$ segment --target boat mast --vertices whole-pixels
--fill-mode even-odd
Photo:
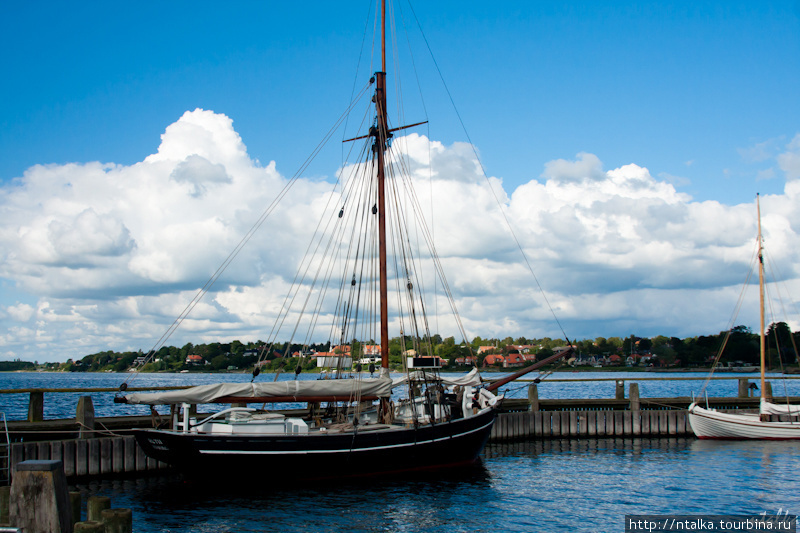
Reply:
[[[763,249],[763,239],[761,229],[760,204],[759,196],[757,193],[758,240],[759,284],[760,310],[760,376],[761,396],[762,400],[766,399],[765,394],[765,321],[764,306],[765,302],[764,287],[764,272]]]
[[[377,120],[377,127],[373,149],[377,156],[378,207],[380,289],[379,287],[380,309],[381,365],[382,369],[388,369],[389,365],[388,301],[387,260],[385,195],[385,154],[389,132],[386,105],[386,24],[385,20],[386,8],[386,1],[382,0],[381,5],[381,66],[382,70],[376,73],[376,88],[375,101]]]

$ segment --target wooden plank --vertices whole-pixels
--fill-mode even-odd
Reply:
[[[529,412],[527,413],[523,413],[522,424],[522,429],[523,437],[527,438],[531,437],[532,433],[532,418]]]
[[[632,411],[622,411],[623,417],[623,432],[624,436],[632,436]]]
[[[536,412],[532,413],[533,425],[533,436],[536,438],[542,438],[543,434],[543,414],[540,410]]]
[[[75,455],[76,459],[75,468],[75,476],[84,476],[88,474],[88,440],[80,439],[82,440],[73,441],[75,446]]]
[[[112,471],[115,473],[120,473],[124,472],[124,441],[122,437],[116,437],[111,439],[112,441]]]
[[[585,437],[588,435],[587,420],[587,411],[583,411],[578,414],[578,435],[581,437]]]
[[[103,439],[98,439],[100,443],[100,473],[104,474],[113,473],[113,468],[112,459],[113,449],[112,440],[109,438],[101,438]]]
[[[12,443],[10,447],[10,455],[9,474],[13,475],[15,466],[20,462],[24,461],[24,447],[23,443]]]
[[[608,437],[614,437],[614,411],[604,411],[605,421],[605,432],[603,436]]]
[[[136,450],[136,468],[135,466],[136,471],[145,471],[147,468],[147,457],[142,448],[137,443]]]
[[[632,417],[632,436],[640,436],[642,433],[642,414],[641,410],[631,411]]]
[[[597,436],[597,429],[598,411],[587,411],[586,416],[587,436],[592,437]]]
[[[677,434],[677,412],[671,409],[668,413],[668,432],[671,437]]]
[[[667,435],[668,430],[667,415],[667,411],[658,411],[659,418],[658,427],[658,436],[662,437]]]
[[[96,475],[100,473],[100,439],[93,438],[91,439],[87,439],[87,449],[88,471],[88,475]]]
[[[76,475],[76,448],[74,440],[65,440],[62,445],[63,451],[63,458],[65,474],[68,478]]]
[[[24,451],[24,460],[38,460],[38,444],[34,442],[23,443]]]
[[[624,412],[620,411],[614,411],[614,436],[620,437],[624,435],[624,423],[623,418]]]
[[[547,412],[550,417],[551,436],[555,438],[560,438],[562,434],[561,427],[561,418],[559,412],[551,412]]]
[[[37,459],[42,460],[50,460],[50,445],[49,441],[46,441],[37,443]]]
[[[49,455],[50,459],[53,460],[62,461],[63,465],[63,441],[52,441],[48,443],[50,448]]]
[[[132,436],[123,437],[124,449],[123,472],[132,472],[136,471],[136,451],[138,447],[134,437]]]
[[[567,416],[567,422],[569,429],[569,435],[572,437],[578,437],[578,413],[575,411],[568,412],[562,412],[562,428],[564,422],[563,415],[566,414]]]
[[[640,411],[641,415],[641,430],[640,434],[643,436],[650,436],[650,423],[652,411]]]

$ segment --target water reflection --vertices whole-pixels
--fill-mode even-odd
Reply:
[[[488,444],[481,465],[465,471],[362,480],[357,482],[302,485],[280,478],[250,479],[247,472],[232,472],[228,484],[189,483],[177,476],[98,483],[82,487],[85,493],[109,495],[114,506],[133,508],[136,532],[219,531],[350,531],[453,532],[481,530],[547,532],[576,531],[621,532],[625,514],[750,514],[763,512],[800,511],[800,483],[797,479],[800,463],[796,442],[699,441],[691,438],[653,439],[609,439],[597,439],[534,441]]]

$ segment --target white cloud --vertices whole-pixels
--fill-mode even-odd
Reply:
[[[779,167],[785,172],[787,180],[795,180],[800,178],[800,134],[797,134],[786,147],[786,151],[777,156]]]
[[[429,225],[468,334],[484,336],[561,336],[532,276],[523,262],[498,207],[500,201],[548,299],[571,338],[630,334],[684,336],[717,332],[725,326],[752,257],[756,213],[753,205],[726,206],[715,202],[697,202],[675,190],[671,176],[653,177],[647,169],[634,163],[606,171],[597,155],[587,153],[546,163],[540,177],[508,192],[499,178],[484,179],[471,146],[462,143],[446,146],[414,134],[394,140],[415,182],[415,201]],[[23,355],[30,344],[62,359],[106,349],[148,349],[193,297],[286,184],[273,162],[264,166],[250,158],[229,117],[197,109],[166,128],[158,152],[131,166],[97,163],[33,166],[21,179],[0,189],[0,205],[5,221],[0,231],[0,277],[11,281],[37,305],[1,302],[0,356]],[[266,339],[322,210],[329,204],[353,210],[355,200],[344,201],[330,183],[301,179],[169,343]],[[762,197],[763,222],[771,263],[792,281],[798,277],[800,173],[800,134],[777,159],[788,180],[784,194]],[[448,336],[455,333],[454,321],[446,316],[447,301],[431,296],[432,328]],[[317,337],[330,332],[332,304],[323,304]],[[430,261],[415,264],[413,274],[432,280]],[[414,218],[411,197],[402,191],[405,217]],[[348,166],[339,172],[345,176],[356,167]]]

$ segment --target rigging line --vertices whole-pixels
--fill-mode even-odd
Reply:
[[[346,180],[349,187],[355,187],[359,179],[359,174],[365,173],[369,166],[367,158],[366,160],[368,148],[367,143],[363,143],[359,161],[365,161],[365,163],[360,163],[352,167],[349,175]],[[343,299],[345,278],[339,279],[339,287],[334,314],[334,319],[331,324],[331,329],[329,335],[329,339],[334,339],[334,329],[336,329],[336,318],[342,305]],[[325,287],[326,292],[333,278],[333,269],[336,258],[332,257],[329,263],[327,281]],[[340,228],[341,233],[336,242],[344,242],[343,236],[346,227],[346,223],[341,223]],[[342,252],[341,247],[338,248],[337,256]],[[343,272],[346,272],[346,267]],[[348,214],[348,220],[350,215]]]
[[[354,100],[324,137],[317,147],[298,170],[286,184],[273,201],[263,212],[250,229],[231,252],[210,278],[198,292],[172,324],[151,349],[146,357],[145,363],[154,357],[156,351],[162,347],[188,316],[194,308],[238,255],[269,216],[273,212],[277,205],[297,181],[301,173],[310,163],[328,141],[330,137],[353,107],[358,100]],[[140,372],[136,371],[122,383],[127,384],[133,381]],[[365,93],[369,86],[365,86],[361,93]]]
[[[406,157],[398,157],[397,165],[402,187],[404,200],[403,205],[410,205],[411,210],[415,211],[413,220],[417,222],[414,226],[417,240],[416,248],[419,252],[416,256],[411,251],[412,263],[416,266],[412,270],[419,295],[423,322],[429,344],[431,339],[428,317],[425,307],[426,295],[423,266],[421,261],[422,249],[419,240],[420,226],[426,227],[423,214],[415,212],[422,207],[417,200],[416,205],[413,200],[416,194],[411,175],[409,162]],[[403,224],[406,228],[410,227],[404,208],[399,212],[403,219]],[[408,249],[413,250],[410,241],[410,235],[407,231]],[[429,346],[428,350],[432,352],[432,346]],[[402,155],[408,155],[406,150]]]
[[[405,277],[411,285],[407,293],[411,318],[417,338],[427,338],[429,354],[431,352],[430,339],[430,331],[427,321],[422,295],[423,289],[418,273],[421,269],[421,265],[415,260],[416,256],[411,245],[408,220],[405,215],[407,201],[401,200],[407,195],[402,195],[397,181],[403,180],[403,183],[410,184],[402,178],[398,179],[392,166],[392,191],[397,208],[395,213],[398,235],[399,247],[402,251],[403,266]],[[414,287],[419,295],[420,311],[420,316],[423,323],[424,335],[420,336],[416,309]],[[408,187],[403,187],[402,192],[408,193]],[[415,349],[420,348],[417,344],[418,340],[415,340]],[[416,268],[409,268],[409,261],[412,266],[416,264]],[[398,166],[403,166],[401,161]]]
[[[367,12],[361,45],[359,48],[359,55],[354,76],[353,86],[351,90],[351,102],[355,93],[357,83],[360,76],[359,72],[364,50],[364,45],[366,41],[367,32],[372,12],[372,0],[368,0],[369,7]],[[345,134],[349,120],[349,116],[345,121],[343,131],[343,139],[345,138]],[[342,149],[342,164],[346,160],[344,156],[344,146]],[[373,39],[375,34],[373,31]]]
[[[777,261],[772,261],[771,258],[768,262],[772,276],[775,281],[776,290],[783,314],[788,320],[789,314],[786,309],[783,296],[781,294],[781,288],[782,288],[794,310],[796,315],[800,314],[797,309],[797,307],[790,297],[785,283],[778,282],[779,279],[783,280],[787,279],[782,274],[778,265]],[[790,339],[796,360],[800,360],[800,356],[794,334],[791,334],[791,329],[790,332],[789,339]]]
[[[444,269],[434,243],[421,214],[422,210],[412,184],[406,186],[412,192],[411,197],[412,201],[413,211],[420,227],[422,228],[424,236],[434,264],[435,270],[439,280],[442,284],[444,291],[460,332],[465,340],[467,339],[466,332],[457,309],[453,295],[446,277],[444,273]],[[472,353],[471,345],[468,350]]]
[[[300,283],[304,280],[308,272],[312,265],[313,257],[310,252],[316,241],[315,254],[318,249],[324,237],[325,231],[320,234],[320,228],[334,196],[331,194],[316,226],[313,236],[300,262],[300,266],[291,284],[278,315],[278,316],[269,335],[268,340],[274,343],[291,309],[293,303],[302,285],[297,283],[298,278],[303,270],[303,266],[308,261],[306,268]],[[332,187],[334,191],[341,181],[341,173]],[[326,228],[330,227],[331,222],[336,219],[329,218]],[[261,362],[264,353],[263,350],[259,357],[258,362]],[[291,301],[288,299],[292,296]]]
[[[511,234],[542,296],[556,323],[567,341],[567,343],[571,345],[564,329],[553,308],[526,255],[495,192],[493,188],[480,158],[468,132],[464,122],[456,106],[452,95],[445,81],[441,70],[433,54],[432,50],[414,10],[409,1],[409,6],[431,57],[435,67],[458,119],[467,138],[474,155],[484,177]]]
[[[433,238],[435,238],[434,209],[433,196],[432,161],[430,125],[425,98],[423,93],[418,70],[416,66],[415,56],[410,42],[408,29],[402,7],[402,4],[398,4],[398,9],[403,26],[410,59],[417,86],[425,120],[428,123],[427,128],[428,169],[428,176],[430,200],[431,232]],[[438,295],[438,279],[434,274],[434,315],[436,322],[436,329],[439,330],[438,323],[439,318],[437,293]]]
[[[733,331],[734,324],[744,303],[744,297],[748,286],[755,270],[755,266],[758,259],[758,243],[757,240],[750,262],[750,267],[744,282],[742,285],[735,307],[727,325],[727,329],[726,334],[720,346],[712,364],[711,369],[701,387],[699,395],[703,395],[719,363]]]
[[[278,314],[278,318],[275,323],[269,337],[272,341],[276,340],[279,333],[286,319],[291,311],[293,304],[302,287],[302,284],[313,264],[314,257],[323,241],[326,232],[319,231],[326,214],[331,204],[332,194],[328,199],[328,203],[323,211],[315,229],[314,234],[300,262],[300,267],[297,271]],[[327,229],[334,220],[332,212],[328,219]],[[315,242],[317,243],[312,255],[311,250]],[[273,335],[276,337],[272,340]],[[304,270],[303,265],[306,265]]]
[[[324,258],[329,256],[329,252],[334,242],[342,242],[341,237],[348,225],[344,222],[334,227],[336,228],[331,235],[327,245],[319,263],[314,279],[314,285],[312,285],[312,289],[319,277],[319,273],[324,269]],[[319,247],[333,222],[340,219],[333,217],[334,213],[331,213],[324,231],[320,235],[317,248],[314,253],[315,256],[318,255]],[[351,190],[355,187],[351,178],[346,178],[343,189]],[[351,177],[358,172],[358,165],[352,169],[350,175]],[[319,225],[318,228],[314,233],[319,233]],[[323,212],[327,211],[329,206],[327,206]],[[350,196],[349,192],[345,195]],[[348,218],[350,211],[348,209]]]

